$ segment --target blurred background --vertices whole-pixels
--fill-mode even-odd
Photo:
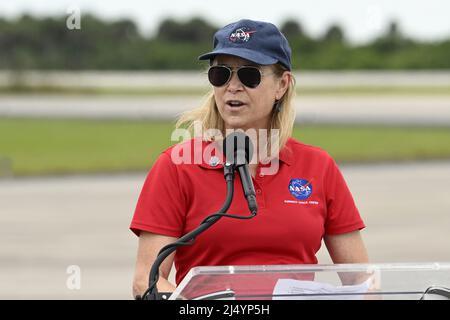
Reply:
[[[183,1],[42,1],[18,0],[0,3],[0,299],[129,299],[138,240],[128,229],[143,181],[159,153],[172,144],[171,135],[178,114],[200,104],[209,87],[205,73],[206,65],[197,61],[199,55],[211,49],[213,32],[224,25],[243,18],[273,22],[285,33],[293,50],[293,63],[297,84],[295,139],[326,149],[339,163],[367,226],[363,234],[372,262],[423,262],[450,261],[450,25],[448,17],[450,3],[444,0],[413,1],[349,0],[339,2],[290,0],[248,2],[230,0],[225,2]],[[318,252],[319,264],[332,262],[325,249]]]

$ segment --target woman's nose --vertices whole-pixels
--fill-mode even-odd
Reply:
[[[233,71],[231,77],[231,78],[228,84],[228,88],[227,89],[232,92],[235,92],[243,89],[243,84],[241,83],[237,74],[237,72]]]

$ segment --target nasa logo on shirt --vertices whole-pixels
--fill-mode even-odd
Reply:
[[[311,195],[313,191],[313,187],[311,183],[312,182],[305,179],[291,179],[289,183],[289,188],[288,186],[289,191],[295,198],[299,200],[303,200],[308,199]]]

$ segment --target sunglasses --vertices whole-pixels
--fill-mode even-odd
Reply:
[[[251,66],[242,66],[235,69],[239,79],[242,84],[247,87],[252,88],[256,88],[261,82],[262,74],[261,70],[257,67]],[[222,65],[217,65],[215,66],[211,66],[208,71],[208,78],[211,84],[216,87],[220,87],[228,83],[230,80],[234,71],[231,67],[226,66]]]

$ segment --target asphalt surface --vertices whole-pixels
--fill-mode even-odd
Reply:
[[[0,299],[131,299],[131,288],[137,245],[137,239],[128,229],[138,195],[146,173],[132,174],[6,179],[0,181]],[[423,163],[342,166],[342,170],[368,227],[362,232],[372,262],[450,262],[450,162],[430,162]],[[71,281],[73,274],[70,265],[80,269],[79,290]],[[319,263],[327,263],[331,261],[323,247],[318,253]]]
[[[355,96],[300,96],[294,102],[297,114],[296,121],[304,123],[362,123],[404,125],[429,125],[450,126],[450,96],[446,95],[420,96],[371,95]],[[183,112],[199,106],[204,98],[195,96],[153,97],[119,96],[86,96],[28,95],[22,96],[12,95],[0,95],[0,117],[68,118],[107,119],[148,119],[173,120]]]

